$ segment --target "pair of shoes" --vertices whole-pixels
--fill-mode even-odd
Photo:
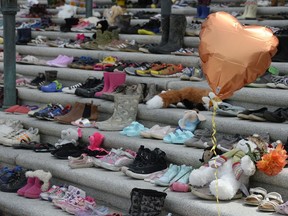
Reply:
[[[50,83],[51,84],[43,85],[41,86],[40,89],[42,92],[47,92],[47,93],[51,92],[49,93],[54,92],[62,92],[62,88],[63,88],[62,84],[57,80],[55,80]]]
[[[65,186],[61,186],[53,185],[48,191],[40,193],[40,198],[47,201],[52,201],[54,199],[59,199],[63,197],[68,188],[64,185]]]
[[[176,144],[181,145],[185,143],[185,141],[186,141],[192,138],[195,135],[190,131],[186,130],[182,130],[178,129],[174,132],[171,132],[164,137],[163,140],[165,143]]]
[[[269,212],[274,212],[285,213],[284,209],[285,205],[281,195],[279,193],[275,192],[273,192],[267,193],[267,190],[261,187],[258,187],[254,188],[250,188],[249,193],[250,191],[250,195],[248,195],[245,199],[245,204],[254,206],[258,206],[258,210],[260,211]]]
[[[276,82],[280,80],[278,78],[279,70],[277,68],[270,66],[266,72],[261,76],[257,78],[254,82],[247,85],[248,87],[265,88],[268,86],[270,87],[274,87]]]
[[[204,74],[201,68],[191,67],[187,67],[182,70],[182,75],[180,77],[181,80],[197,81],[201,81],[204,80]]]
[[[54,120],[55,117],[64,115],[70,112],[71,108],[71,104],[70,106],[69,104],[64,107],[60,104],[49,104],[45,107],[41,108],[37,111],[33,113],[34,112],[29,112],[28,115],[32,117],[36,117],[37,119],[46,120]]]
[[[182,64],[176,65],[172,64],[170,65],[166,65],[168,66],[158,70],[150,70],[151,74],[151,76],[162,78],[171,77],[179,77],[181,76],[183,67]]]
[[[81,156],[80,157],[76,157],[68,156],[68,165],[69,167],[74,169],[75,168],[88,168],[93,166],[93,162],[92,157],[90,157],[85,154],[81,154]]]
[[[123,166],[126,167],[130,165],[132,163],[136,156],[136,152],[133,151],[129,149],[127,149],[124,151],[121,149],[112,149],[107,155],[101,158],[94,158],[94,166],[99,167],[101,167],[108,170],[115,171],[120,171]]]
[[[69,64],[71,64],[74,58],[72,57],[67,56],[63,55],[59,55],[54,59],[46,62],[47,65],[57,67],[68,67]]]
[[[11,169],[7,167],[3,167],[0,171],[0,190],[4,192],[17,192],[17,190],[25,185],[26,181],[25,175],[25,171],[22,167],[18,166],[17,166],[12,169]]]
[[[263,122],[267,120],[264,117],[264,112],[268,110],[266,107],[262,107],[264,108],[256,109],[248,109],[238,113],[237,117],[242,119],[256,121],[263,121]]]
[[[152,138],[156,139],[163,140],[164,137],[171,132],[175,130],[174,128],[171,128],[171,126],[160,127],[159,125],[154,125],[154,126],[147,130],[141,131],[140,134],[142,137],[147,138]]]
[[[58,159],[68,159],[69,155],[71,157],[76,157],[74,158],[80,157],[83,152],[83,149],[78,146],[76,146],[72,143],[65,143],[67,144],[63,144],[59,147],[55,149],[57,150],[52,151],[51,154]]]
[[[95,97],[95,93],[102,91],[104,87],[104,79],[98,79],[95,77],[89,77],[80,87],[76,85],[77,88],[74,90],[75,95],[88,98],[93,98]],[[73,86],[68,88],[72,89],[69,93],[71,93],[73,92]]]
[[[29,111],[38,109],[39,107],[35,105],[29,106],[31,105],[21,105],[23,106],[18,105],[14,105],[14,106],[8,108],[3,111],[5,112],[17,114],[28,114]]]
[[[103,93],[110,93],[114,91],[118,86],[124,84],[124,83],[126,79],[126,74],[122,72],[114,72],[112,73],[108,72],[104,72],[104,86],[102,90],[95,93],[95,97],[101,97]]]
[[[39,198],[41,193],[47,191],[49,188],[49,182],[52,176],[50,172],[46,172],[42,170],[38,170],[34,171],[27,171],[25,174],[25,175],[27,179],[27,184],[18,190],[17,189],[17,194],[20,196],[25,196],[23,197],[34,199]]]
[[[144,148],[144,146],[140,146],[140,147],[137,152],[137,155],[134,160],[133,163],[128,166],[128,168],[122,168],[122,172],[125,172],[126,175],[133,178],[140,179],[144,179],[150,175],[152,173],[163,170],[167,168],[166,159],[165,160],[166,153],[158,148],[155,148],[152,152],[149,148]]]
[[[148,130],[148,129],[144,127],[145,126],[141,124],[136,121],[133,121],[130,125],[124,128],[120,133],[120,134],[125,135],[130,137],[139,136],[142,131]]]
[[[269,110],[264,111],[263,116],[267,121],[272,122],[280,123],[284,122],[288,120],[288,107],[284,108],[279,108],[274,111],[267,111]]]
[[[192,167],[190,166],[183,165],[179,166],[172,164],[171,163],[168,169],[165,173],[163,173],[165,174],[155,181],[155,185],[166,187],[170,185],[173,187],[172,185],[177,182],[180,183],[188,185],[190,173],[192,172]],[[174,186],[176,186],[175,184]]]
[[[90,121],[96,121],[98,117],[98,110],[97,106],[92,103],[84,103],[76,102],[72,107],[68,113],[64,115],[60,116],[57,116],[53,119],[60,123],[65,124],[71,124],[71,122],[73,122],[81,118],[84,118],[89,120]]]
[[[40,142],[40,138],[39,129],[37,128],[32,128],[32,127],[27,130],[23,129],[17,130],[19,131],[14,131],[4,137],[1,138],[1,143],[6,146],[19,146],[21,143]]]

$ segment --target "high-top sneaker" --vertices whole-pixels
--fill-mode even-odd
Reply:
[[[39,87],[40,86],[42,86],[45,82],[46,78],[44,73],[38,73],[38,76],[34,78],[31,82],[26,84],[27,87],[31,88],[35,88],[35,89]]]
[[[166,160],[165,159],[166,153],[159,149],[160,148],[155,148],[154,150],[149,152],[149,149],[144,149],[143,153],[142,151],[142,156],[138,157],[138,155],[137,154],[138,160],[139,161],[133,163],[126,172],[126,176],[127,175],[133,178],[140,179],[144,179],[150,175],[150,174],[167,168]]]
[[[0,190],[4,192],[10,192],[14,193],[18,191],[17,190],[21,188],[26,184],[26,180],[25,171],[21,169],[21,170],[19,169],[12,174],[7,183],[3,184],[0,185]]]
[[[88,77],[88,78],[83,85],[75,90],[75,94],[78,96],[87,97],[94,97],[95,92],[94,91],[99,85],[103,83],[103,80],[104,79],[98,79],[95,77]],[[100,92],[103,88],[104,84],[103,84],[101,90],[99,90]],[[91,93],[94,92],[94,94]]]

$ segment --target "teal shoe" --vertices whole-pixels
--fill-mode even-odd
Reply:
[[[171,163],[168,169],[163,176],[158,179],[155,181],[155,185],[162,186],[166,187],[169,186],[170,181],[179,173],[180,169],[180,167],[176,165],[172,164]]]
[[[180,170],[178,174],[171,180],[170,184],[174,183],[175,182],[179,182],[184,184],[188,184],[189,180],[190,173],[191,173],[193,169],[192,166],[181,165],[180,168]]]
[[[128,126],[123,129],[120,133],[120,134],[132,137],[135,136],[139,136],[142,131],[148,130],[148,128],[145,128],[144,125],[141,124],[135,121],[133,122]]]

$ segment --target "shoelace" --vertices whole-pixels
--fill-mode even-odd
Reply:
[[[76,84],[72,86],[69,87],[69,90],[75,89],[83,86],[83,84],[81,83],[77,83],[79,84]]]
[[[287,85],[288,77],[278,76],[273,76],[272,79],[271,79],[273,83],[277,84],[282,83],[286,85]]]

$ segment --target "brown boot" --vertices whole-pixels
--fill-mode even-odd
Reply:
[[[278,6],[284,6],[285,4],[285,0],[278,0]]]
[[[56,117],[54,118],[57,122],[65,124],[71,124],[72,121],[76,121],[77,119],[81,118],[85,108],[85,104],[83,103],[76,102],[72,108],[70,112],[65,115]]]
[[[277,6],[278,2],[278,0],[271,0],[271,6]]]
[[[94,103],[86,103],[85,106],[82,116],[82,118],[86,118],[90,120],[91,121],[96,121],[98,117],[98,113],[97,106],[95,105],[92,104]]]

